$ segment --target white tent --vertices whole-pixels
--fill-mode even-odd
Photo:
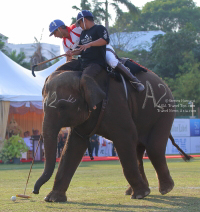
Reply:
[[[37,77],[33,77],[31,71],[24,68],[13,61],[0,51],[0,101],[12,101],[16,102],[23,101],[42,101],[42,88],[44,84],[46,77],[50,75],[56,68],[64,63],[66,59],[64,58],[55,64],[48,68],[44,70],[39,72],[35,72],[36,76]]]
[[[14,107],[20,107],[24,105],[27,107],[30,107],[30,105],[35,105],[33,106],[39,109],[42,109],[42,90],[46,77],[50,75],[54,70],[65,62],[67,58],[64,58],[55,64],[48,68],[44,70],[39,72],[35,72],[36,76],[37,77],[33,77],[31,71],[24,68],[19,65],[13,61],[0,51],[0,140],[5,138],[6,127],[7,123],[10,105]]]

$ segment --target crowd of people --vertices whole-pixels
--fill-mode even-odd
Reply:
[[[116,152],[112,141],[110,141],[102,137],[95,134],[94,135],[90,137],[90,143],[93,156],[116,156]],[[67,140],[68,134],[68,128],[62,128],[59,133],[57,139],[57,158],[60,158],[61,156],[62,151]],[[29,131],[25,131],[24,134],[24,141],[29,149],[28,152],[23,154],[22,157],[25,158],[29,159],[33,157],[33,141],[32,139]],[[34,130],[34,135],[37,131],[37,135],[39,131],[35,130]],[[87,150],[85,155],[88,155],[88,151]]]

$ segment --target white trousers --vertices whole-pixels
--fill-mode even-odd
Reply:
[[[117,65],[119,61],[118,60],[115,56],[111,51],[106,51],[106,58],[107,64],[113,68],[115,68]],[[109,44],[105,46],[107,47],[105,48],[108,48],[114,51],[113,47]]]

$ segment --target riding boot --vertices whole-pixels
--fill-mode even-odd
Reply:
[[[123,76],[129,80],[131,84],[138,92],[142,92],[145,88],[143,84],[133,75],[132,74],[126,66],[125,66],[120,62],[118,62],[117,67],[116,65],[115,70],[119,71]]]

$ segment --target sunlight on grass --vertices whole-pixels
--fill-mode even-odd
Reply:
[[[51,191],[58,165],[56,163],[56,168],[52,177],[46,184],[41,187],[40,194],[38,195],[31,194],[36,181],[43,171],[44,164],[34,164],[29,181],[26,194],[33,197],[30,199],[17,198],[16,203],[10,200],[11,196],[18,194],[23,194],[30,167],[30,164],[23,164],[17,165],[7,164],[9,165],[1,164],[0,167],[0,189],[1,193],[0,204],[0,212],[12,211],[19,212],[28,211],[46,211],[50,212],[59,211],[114,211],[118,212],[125,211],[164,211],[162,212],[171,211],[183,212],[186,211],[199,211],[200,205],[200,159],[196,158],[189,162],[185,162],[181,159],[168,159],[168,164],[171,175],[175,183],[174,189],[166,195],[162,196],[158,190],[158,181],[154,169],[149,160],[144,161],[145,170],[149,183],[151,191],[150,195],[142,200],[134,200],[130,199],[130,196],[125,196],[124,193],[128,184],[123,174],[121,166],[119,161],[82,162],[78,168],[72,180],[67,193],[68,203],[47,203],[42,199]]]

